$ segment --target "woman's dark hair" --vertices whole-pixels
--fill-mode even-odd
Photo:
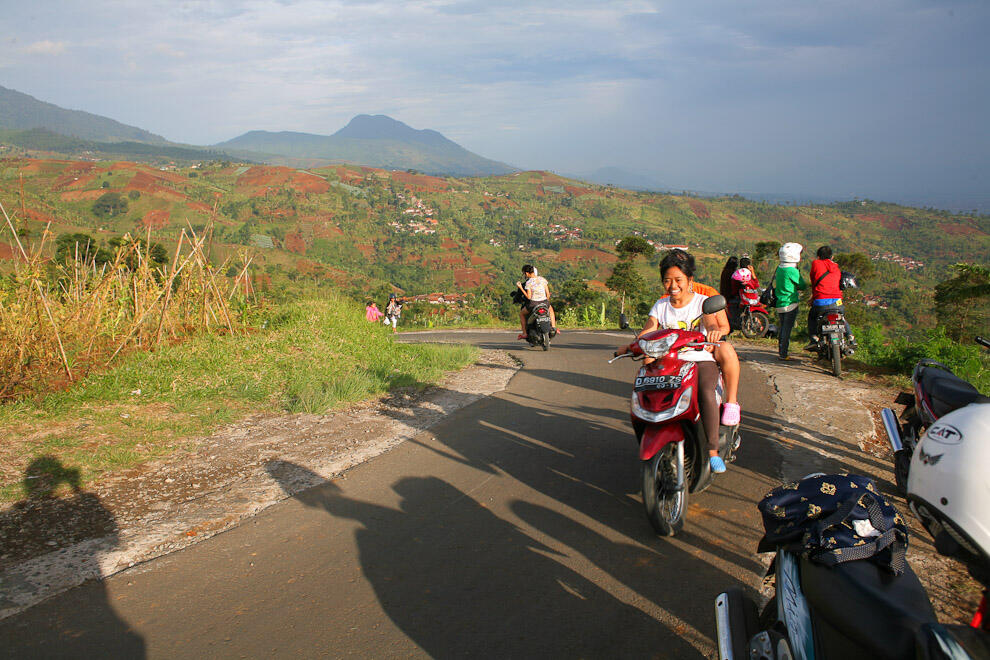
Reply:
[[[741,268],[745,268],[750,267],[752,262],[751,263],[751,258],[743,256],[739,261],[739,267]]]
[[[674,249],[667,254],[662,260],[660,265],[661,277],[663,277],[668,269],[672,267],[677,267],[689,278],[693,277],[695,269],[695,261],[694,257],[684,250],[678,249]]]
[[[534,268],[531,264],[527,264],[522,267],[522,271],[524,274],[528,274],[534,272]]]
[[[730,294],[732,282],[731,277],[734,272],[739,266],[739,259],[735,256],[731,256],[727,261],[721,272],[720,278],[719,291],[721,295],[728,297]]]
[[[833,252],[830,246],[822,246],[818,248],[816,255],[820,259],[831,259]]]

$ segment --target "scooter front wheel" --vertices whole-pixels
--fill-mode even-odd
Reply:
[[[650,459],[641,462],[643,485],[643,498],[647,517],[656,532],[664,536],[672,536],[683,529],[687,508],[688,490],[685,482],[680,489],[676,489],[677,473],[677,443],[672,442],[663,447],[659,452]]]

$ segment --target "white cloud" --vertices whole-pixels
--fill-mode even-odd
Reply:
[[[24,52],[28,54],[49,55],[58,55],[64,53],[67,47],[66,43],[60,41],[42,40],[30,44],[24,48]]]

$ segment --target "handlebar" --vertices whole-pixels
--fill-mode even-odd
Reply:
[[[981,336],[976,336],[975,341],[979,344],[987,348],[990,348],[990,340],[987,339]]]

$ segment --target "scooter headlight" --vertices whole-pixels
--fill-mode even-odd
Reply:
[[[639,402],[638,393],[634,391],[631,398],[632,412],[634,416],[645,421],[655,423],[672,419],[684,413],[691,405],[693,393],[693,387],[689,386],[682,391],[676,403],[673,407],[657,412],[649,411],[642,407]]]
[[[641,339],[638,342],[641,349],[645,355],[651,358],[660,358],[666,355],[677,340],[677,335],[672,333],[659,338],[648,341]]]

